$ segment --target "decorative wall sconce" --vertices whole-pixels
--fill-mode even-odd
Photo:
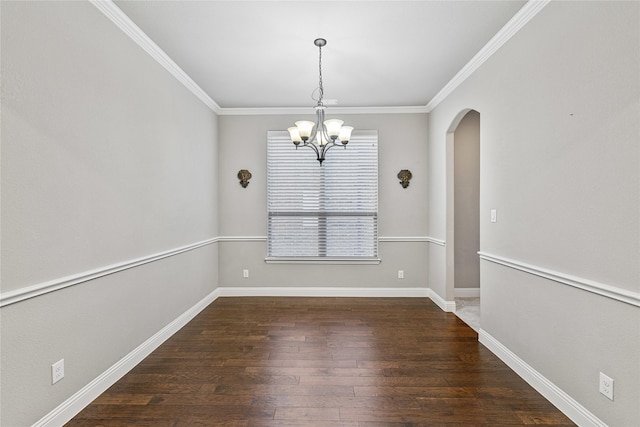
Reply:
[[[237,176],[240,181],[240,185],[244,188],[246,188],[249,184],[249,180],[251,179],[252,175],[248,170],[243,169],[238,172]]]
[[[401,170],[398,174],[397,176],[400,180],[399,184],[401,184],[403,188],[407,188],[412,177],[412,173],[408,170]]]

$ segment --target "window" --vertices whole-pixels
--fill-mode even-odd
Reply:
[[[268,174],[267,178],[268,232],[268,260],[285,259],[289,261],[302,260],[377,260],[377,186],[378,182],[377,131],[354,131],[347,148],[335,147],[328,151],[322,166],[317,162],[315,153],[309,148],[300,147],[296,150],[286,131],[269,131],[268,136]]]

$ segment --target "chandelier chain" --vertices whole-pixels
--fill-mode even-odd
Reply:
[[[322,69],[322,46],[318,46],[319,48],[319,96],[318,105],[323,105],[324,90],[323,90]]]

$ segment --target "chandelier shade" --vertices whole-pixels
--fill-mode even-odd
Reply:
[[[329,119],[325,120],[325,112],[326,108],[323,103],[324,93],[322,74],[322,48],[327,43],[325,39],[319,38],[313,42],[319,49],[319,85],[318,89],[319,97],[315,106],[316,114],[316,122],[306,120],[296,121],[295,126],[287,128],[291,139],[297,150],[298,146],[308,147],[314,150],[321,166],[325,158],[325,153],[331,148],[335,146],[341,146],[345,147],[349,141],[353,130],[353,126],[344,126],[344,121],[339,119]]]

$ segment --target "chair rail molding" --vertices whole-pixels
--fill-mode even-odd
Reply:
[[[625,303],[638,307],[640,307],[640,293],[631,291],[618,287],[600,283],[587,279],[518,261],[495,255],[484,252],[478,252],[480,259],[521,271],[573,287],[593,293]]]
[[[114,264],[68,276],[2,293],[0,295],[0,307],[2,307],[16,303],[86,282],[105,276],[146,264],[193,250],[218,242],[219,238],[215,237],[169,250],[130,260]]]
[[[221,236],[217,238],[219,242],[267,242],[267,236]]]
[[[379,242],[425,242],[435,244],[441,246],[445,246],[445,241],[428,236],[402,236],[398,237],[394,236],[381,236],[377,238]]]
[[[443,240],[428,236],[378,236],[378,242],[425,242],[441,246],[445,246],[445,241]],[[267,241],[268,237],[266,236],[221,236],[218,238],[220,242],[254,242]]]

